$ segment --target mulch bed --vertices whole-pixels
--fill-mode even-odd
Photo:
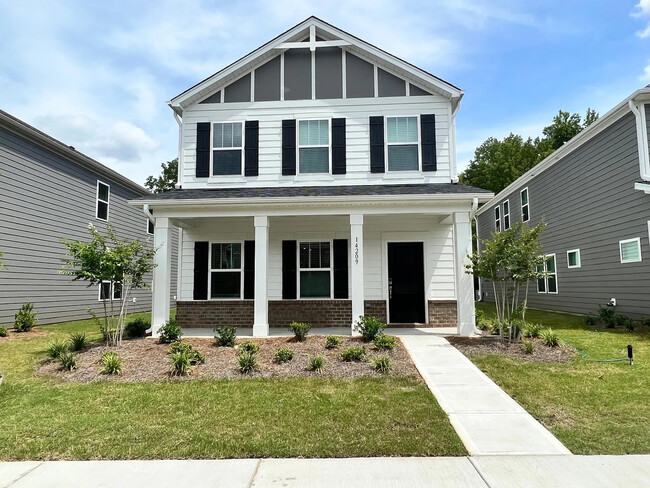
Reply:
[[[492,355],[497,355],[520,359],[532,362],[551,363],[567,363],[573,360],[577,352],[572,346],[566,345],[562,345],[555,347],[548,347],[540,338],[529,338],[525,340],[532,342],[534,346],[533,353],[527,354],[523,343],[509,343],[498,338],[486,337],[464,337],[452,336],[446,338],[449,342],[467,356],[472,357]]]
[[[339,359],[340,351],[349,347],[365,346],[368,358],[375,356],[389,356],[393,370],[387,376],[420,377],[409,355],[399,339],[393,351],[381,351],[375,348],[372,343],[365,343],[359,338],[342,337],[343,343],[338,349],[325,349],[325,336],[308,336],[305,342],[294,342],[293,338],[283,337],[250,339],[261,346],[258,353],[258,369],[249,375],[240,373],[236,356],[244,339],[237,339],[235,347],[218,347],[214,339],[202,338],[182,339],[206,356],[205,364],[194,366],[190,375],[183,377],[172,377],[169,373],[170,366],[169,345],[160,343],[152,338],[125,340],[119,349],[109,348],[104,345],[94,345],[76,354],[78,368],[70,372],[61,370],[58,362],[49,359],[43,360],[36,372],[37,376],[49,375],[62,378],[67,381],[84,383],[101,380],[111,381],[138,382],[165,379],[247,378],[304,377],[354,378],[363,377],[382,377],[380,373],[374,371],[373,364],[369,362],[345,362]],[[123,360],[123,375],[101,375],[100,357],[105,350],[115,350]],[[325,370],[320,374],[306,370],[309,359],[319,355],[325,356]],[[275,351],[279,348],[293,349],[294,355],[292,360],[283,364],[273,362]]]
[[[45,336],[49,334],[49,332],[38,328],[34,328],[28,332],[18,332],[14,329],[8,329],[6,337],[0,337],[0,344],[7,342],[12,342],[12,341],[28,339]]]

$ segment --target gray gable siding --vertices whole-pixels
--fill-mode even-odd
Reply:
[[[559,294],[537,294],[536,284],[531,284],[529,291],[529,306],[533,308],[591,314],[613,297],[618,300],[617,312],[637,316],[650,316],[650,248],[648,238],[648,222],[650,218],[650,196],[634,189],[634,183],[639,180],[639,167],[635,120],[630,112],[608,128],[567,155],[554,165],[508,195],[510,202],[512,223],[521,220],[519,191],[527,186],[529,190],[531,225],[537,225],[543,216],[548,225],[541,239],[546,254],[556,253],[558,288]],[[619,252],[619,240],[641,237],[642,262],[621,264]],[[487,238],[494,230],[493,203],[490,210],[478,217],[478,237]],[[568,269],[567,250],[581,249],[581,268]],[[483,288],[487,301],[493,301],[492,284],[484,281]],[[505,198],[499,201],[501,207]]]
[[[147,234],[146,220],[141,211],[128,205],[127,201],[141,195],[60,156],[4,128],[0,128],[0,239],[0,250],[3,254],[2,262],[6,268],[0,272],[0,325],[12,325],[15,311],[26,301],[33,302],[41,324],[88,318],[85,308],[89,306],[99,312],[103,305],[98,300],[98,289],[78,282],[73,283],[69,277],[59,274],[66,249],[60,239],[88,240],[88,224],[92,223],[101,231],[105,231],[106,223],[95,218],[96,184],[98,179],[110,186],[110,203],[109,218],[120,237],[145,240],[153,237]],[[138,301],[129,305],[133,311],[148,311],[151,306],[151,293],[147,290],[140,290],[134,294]],[[172,295],[176,295],[176,266],[172,271]],[[173,249],[175,264],[177,249],[175,245]]]

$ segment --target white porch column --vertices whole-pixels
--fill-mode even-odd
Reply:
[[[154,262],[156,266],[153,271],[152,315],[152,336],[158,337],[158,331],[163,324],[169,320],[170,312],[172,241],[172,226],[169,218],[157,217],[154,231],[154,248],[157,249],[154,258]]]
[[[265,337],[269,335],[268,311],[268,294],[267,277],[269,246],[269,220],[267,216],[254,216],[255,236],[255,247],[254,296],[254,313],[253,336],[258,337]]]
[[[472,238],[470,217],[468,212],[454,213],[454,225],[455,274],[458,326],[458,334],[461,336],[469,336],[475,333],[475,309],[473,283],[473,275],[466,273],[465,265],[470,263],[467,255],[471,253],[472,247]]]
[[[350,214],[351,243],[351,289],[352,311],[352,327],[354,323],[360,316],[364,315],[364,265],[363,256],[364,252],[363,245],[363,214]],[[351,333],[355,333],[353,327]]]

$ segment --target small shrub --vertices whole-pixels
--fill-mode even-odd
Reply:
[[[540,332],[542,327],[541,328],[541,324],[535,323],[527,323],[523,326],[523,330],[522,330],[524,337],[536,338],[539,337]]]
[[[88,341],[85,333],[71,333],[69,339],[70,349],[73,351],[79,351],[83,349],[87,346]]]
[[[374,346],[378,349],[383,350],[393,350],[396,346],[396,338],[392,336],[388,336],[384,334],[378,334],[373,341]]]
[[[311,358],[308,363],[308,370],[314,372],[318,373],[322,373],[324,370],[325,360],[323,356],[318,356]]]
[[[27,332],[31,330],[38,322],[36,317],[37,313],[33,311],[33,304],[28,302],[22,305],[21,309],[15,313],[15,321],[14,326],[17,332]]]
[[[6,337],[8,334],[7,328],[3,326],[0,326],[0,337]]]
[[[596,317],[592,315],[588,315],[585,319],[585,324],[588,326],[593,326],[597,325],[598,321],[598,317]]]
[[[487,324],[487,329],[491,335],[499,335],[501,332],[501,327],[498,321],[496,320],[490,320]]]
[[[47,354],[49,358],[56,359],[63,353],[68,351],[68,345],[65,341],[59,340],[55,340],[50,342],[49,343],[47,349]]]
[[[641,324],[646,327],[650,327],[650,318],[645,318],[647,319],[642,319]]]
[[[358,321],[354,324],[354,328],[360,333],[364,341],[369,342],[373,341],[377,335],[381,334],[386,327],[386,325],[379,319],[375,317],[365,316],[360,316]]]
[[[600,306],[598,312],[599,318],[605,321],[609,318],[613,317],[615,315],[615,311],[613,308],[609,307],[604,307]]]
[[[150,322],[143,319],[139,318],[129,322],[125,327],[124,331],[127,337],[134,338],[139,337],[143,337],[146,335],[146,331],[150,328]]]
[[[274,361],[279,364],[281,364],[292,360],[294,354],[292,350],[285,348],[280,348],[276,350],[274,357]]]
[[[259,350],[259,345],[249,340],[243,342],[240,346],[241,351],[245,351],[250,352],[256,354]]]
[[[289,331],[290,329],[294,335],[295,340],[298,342],[303,342],[308,334],[311,328],[311,324],[307,323],[292,322],[289,327]]]
[[[118,375],[122,374],[123,370],[122,365],[122,360],[115,351],[107,351],[102,354],[101,358],[101,362],[103,366],[100,372],[101,374]]]
[[[546,346],[551,347],[555,347],[559,345],[560,341],[558,333],[549,328],[540,332],[540,336],[544,342]]]
[[[189,353],[192,349],[192,345],[188,343],[179,340],[171,343],[168,353],[169,354],[173,354],[177,352]]]
[[[199,351],[197,350],[191,350],[188,355],[191,366],[192,365],[204,364],[206,360],[205,356]]]
[[[635,329],[635,325],[634,320],[628,317],[627,316],[623,324],[626,331],[629,332],[633,332]]]
[[[615,315],[614,316],[614,321],[616,326],[625,326],[626,323],[629,319],[630,318],[622,314],[617,314]]]
[[[613,315],[610,316],[604,319],[606,329],[607,328],[615,328],[617,321],[616,317]]]
[[[480,330],[484,330],[487,328],[486,325],[486,319],[485,312],[481,310],[477,309],[475,311],[475,321],[476,327]]]
[[[171,365],[170,370],[170,374],[174,376],[183,376],[188,374],[191,372],[191,368],[190,357],[185,351],[179,351],[172,354],[170,359]]]
[[[373,357],[372,360],[375,371],[379,372],[383,374],[386,374],[392,370],[392,366],[389,358],[385,356]]]
[[[182,336],[182,331],[181,327],[177,323],[175,319],[171,319],[163,325],[159,331],[159,341],[162,343],[171,343],[179,340]]]
[[[239,365],[240,372],[243,374],[247,374],[253,372],[257,367],[257,354],[247,351],[241,351],[237,357]]]
[[[340,353],[340,357],[342,361],[349,362],[360,362],[365,360],[366,352],[366,347],[351,347],[344,350]]]
[[[237,330],[235,326],[226,326],[220,327],[213,328],[217,335],[215,337],[218,345],[222,347],[234,347]]]
[[[523,341],[523,343],[525,350],[526,354],[532,354],[534,351],[534,344],[530,341]]]
[[[327,335],[326,340],[325,347],[328,349],[332,349],[337,348],[343,343],[342,338],[336,335]]]
[[[57,358],[61,365],[62,369],[69,370],[76,369],[77,365],[76,359],[73,353],[69,351],[65,351],[60,354]]]

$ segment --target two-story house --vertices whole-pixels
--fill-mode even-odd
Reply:
[[[648,148],[650,108],[650,88],[646,87],[636,91],[502,191],[477,212],[478,238],[488,239],[492,233],[508,229],[519,220],[534,226],[544,218],[548,226],[540,238],[545,256],[544,270],[548,275],[529,286],[528,305],[534,308],[584,314],[595,313],[600,305],[615,304],[618,312],[637,317],[650,317],[650,161]],[[494,301],[492,283],[481,280],[480,297],[488,301]]]
[[[464,91],[313,16],[169,101],[180,129],[179,180],[175,191],[144,197],[132,203],[155,211],[155,244],[159,249],[154,277],[153,331],[168,319],[171,257],[169,243],[171,224],[181,227],[177,319],[183,327],[211,327],[225,325],[253,328],[254,336],[268,336],[269,327],[286,326],[292,321],[306,321],[317,327],[351,325],[360,315],[375,315],[392,325],[458,326],[462,335],[474,333],[473,282],[463,267],[471,244],[471,218],[478,205],[493,196],[488,191],[457,184],[454,120]]]

